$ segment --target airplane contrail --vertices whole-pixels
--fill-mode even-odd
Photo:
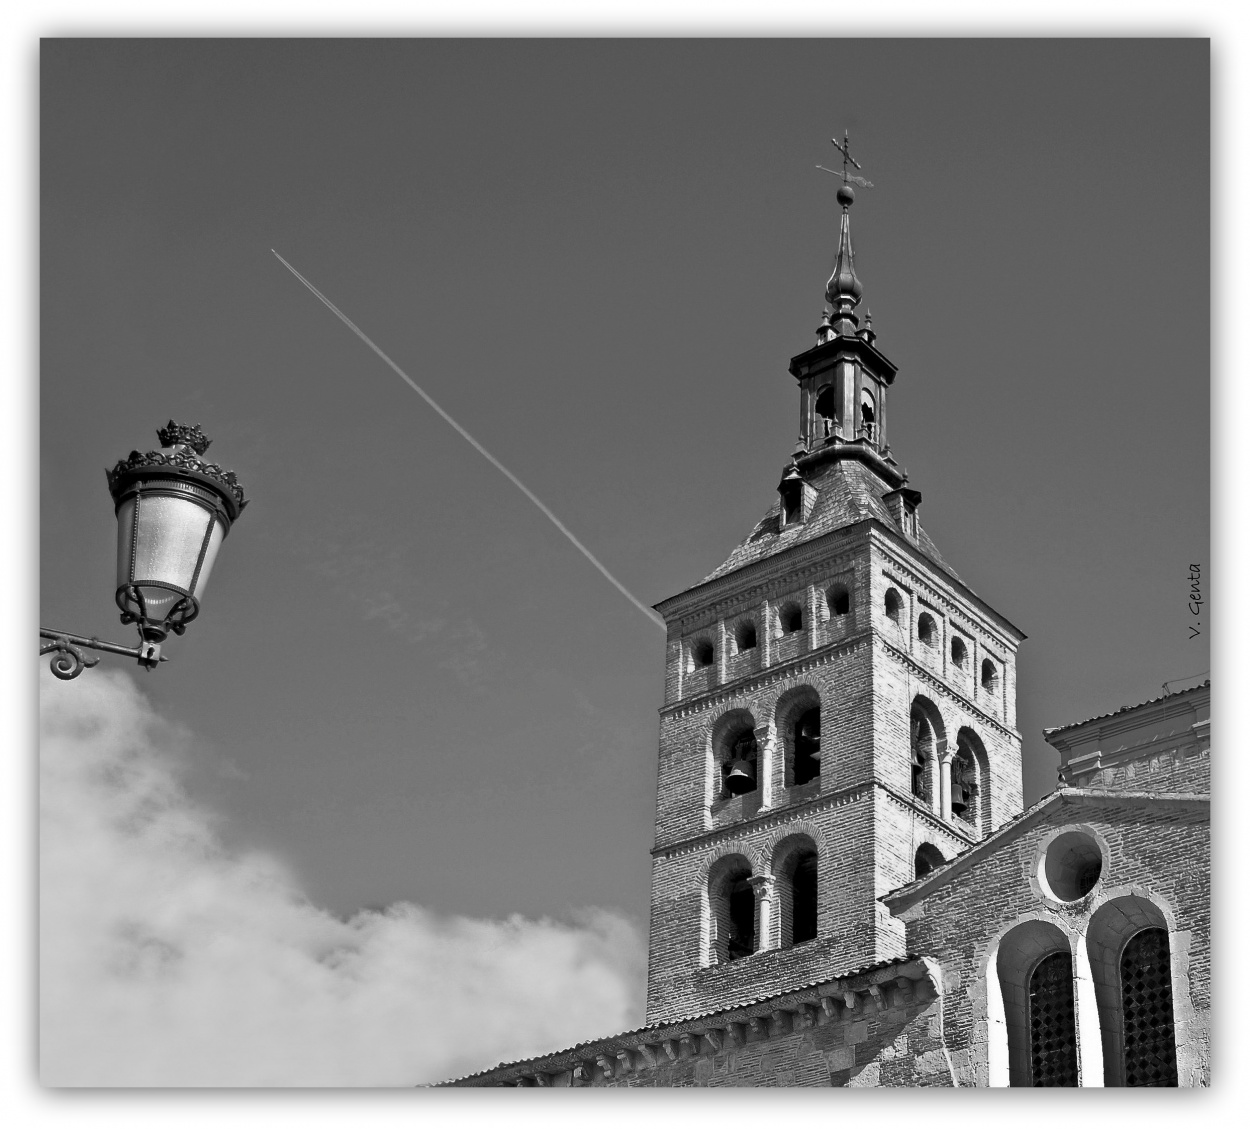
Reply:
[[[415,391],[459,434],[523,493],[587,559],[601,572],[603,576],[635,606],[661,628],[667,630],[662,618],[631,593],[556,516],[553,511],[456,421],[417,384],[347,316],[277,251],[271,248],[272,253],[292,274]]]

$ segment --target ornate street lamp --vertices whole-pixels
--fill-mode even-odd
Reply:
[[[197,424],[189,427],[171,422],[157,432],[162,449],[145,453],[134,451],[106,473],[118,520],[117,578],[116,598],[122,624],[137,624],[141,644],[135,648],[43,628],[39,635],[50,642],[41,647],[41,655],[56,652],[50,665],[54,676],[68,681],[100,661],[82,654],[82,647],[135,657],[149,671],[165,660],[159,648],[170,632],[180,636],[198,614],[203,590],[223,539],[248,502],[234,473],[202,458],[210,443]]]

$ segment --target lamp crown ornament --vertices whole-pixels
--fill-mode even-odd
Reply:
[[[189,426],[177,423],[171,419],[166,426],[158,429],[157,434],[162,447],[167,448],[182,445],[188,446],[197,455],[203,455],[211,444],[212,441],[205,436],[198,423]]]

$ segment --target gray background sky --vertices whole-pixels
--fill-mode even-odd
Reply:
[[[797,393],[785,363],[813,342],[837,226],[829,137],[847,127],[870,180],[851,214],[857,261],[881,347],[901,368],[890,403],[891,447],[925,497],[921,519],[961,577],[1030,636],[1019,653],[1019,709],[1028,802],[1053,786],[1055,759],[1039,731],[1157,695],[1162,682],[1207,668],[1207,635],[1189,640],[1188,564],[1208,562],[1208,44],[1204,41],[202,41],[48,41],[41,68],[41,623],[126,640],[111,604],[115,527],[102,471],[170,418],[201,423],[255,500],[225,544],[200,619],[143,687],[202,740],[192,787],[225,815],[231,843],[271,848],[295,868],[313,898],[340,913],[405,897],[438,910],[493,915],[615,904],[645,921],[663,638],[529,503],[300,286],[268,252],[275,246],[545,501],[648,604],[688,587],[720,563],[766,508],[797,431]]]

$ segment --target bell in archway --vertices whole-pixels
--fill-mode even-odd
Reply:
[[[754,790],[756,786],[755,764],[747,760],[737,760],[732,763],[727,774],[725,783],[727,791],[734,795],[743,794]]]

